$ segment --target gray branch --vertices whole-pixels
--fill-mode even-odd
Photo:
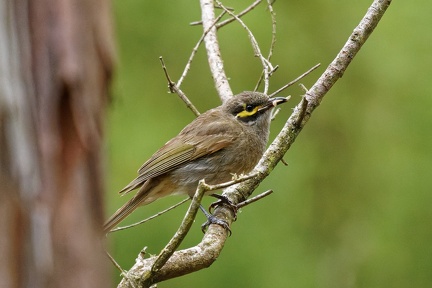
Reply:
[[[208,62],[215,85],[215,87],[221,100],[225,102],[228,98],[233,96],[233,94],[229,84],[228,79],[225,73],[219,45],[217,38],[217,29],[214,24],[216,20],[214,10],[214,2],[211,0],[201,0],[202,21],[203,25],[203,30],[208,31],[204,38],[205,45],[207,53]]]

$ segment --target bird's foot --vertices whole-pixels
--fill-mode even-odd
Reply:
[[[217,217],[206,211],[204,207],[201,205],[200,204],[200,208],[205,215],[207,219],[207,221],[203,224],[201,226],[202,231],[204,234],[209,226],[209,225],[214,224],[220,225],[228,231],[230,236],[231,236],[232,233],[228,223],[224,220]]]
[[[209,205],[209,212],[212,213],[212,210],[216,207],[221,205],[225,205],[227,206],[233,211],[234,215],[234,221],[238,220],[237,219],[237,214],[238,210],[237,205],[236,205],[230,200],[226,197],[222,195],[214,194],[209,195],[211,196],[218,199],[219,200]]]

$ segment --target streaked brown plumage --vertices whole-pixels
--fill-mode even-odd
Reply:
[[[217,184],[231,180],[233,174],[245,174],[251,171],[263,154],[268,140],[271,112],[272,108],[279,104],[286,102],[286,98],[270,98],[264,94],[256,92],[243,92],[233,97],[220,106],[203,113],[188,125],[175,137],[169,141],[152,156],[138,171],[138,177],[119,192],[126,193],[139,188],[135,196],[114,213],[107,221],[104,226],[104,231],[108,232],[139,206],[148,204],[162,197],[175,194],[186,194],[192,197],[195,192],[199,180],[204,179],[209,184]]]

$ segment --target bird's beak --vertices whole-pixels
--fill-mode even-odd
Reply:
[[[266,104],[261,107],[260,107],[258,111],[261,111],[270,109],[275,107],[280,104],[284,103],[288,101],[289,97],[272,97],[274,98],[270,98]]]

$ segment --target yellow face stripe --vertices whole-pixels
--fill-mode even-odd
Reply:
[[[244,110],[237,114],[236,116],[240,118],[243,118],[247,117],[252,116],[257,113],[259,109],[262,106],[258,106],[256,107],[251,111],[249,112],[245,110]]]

